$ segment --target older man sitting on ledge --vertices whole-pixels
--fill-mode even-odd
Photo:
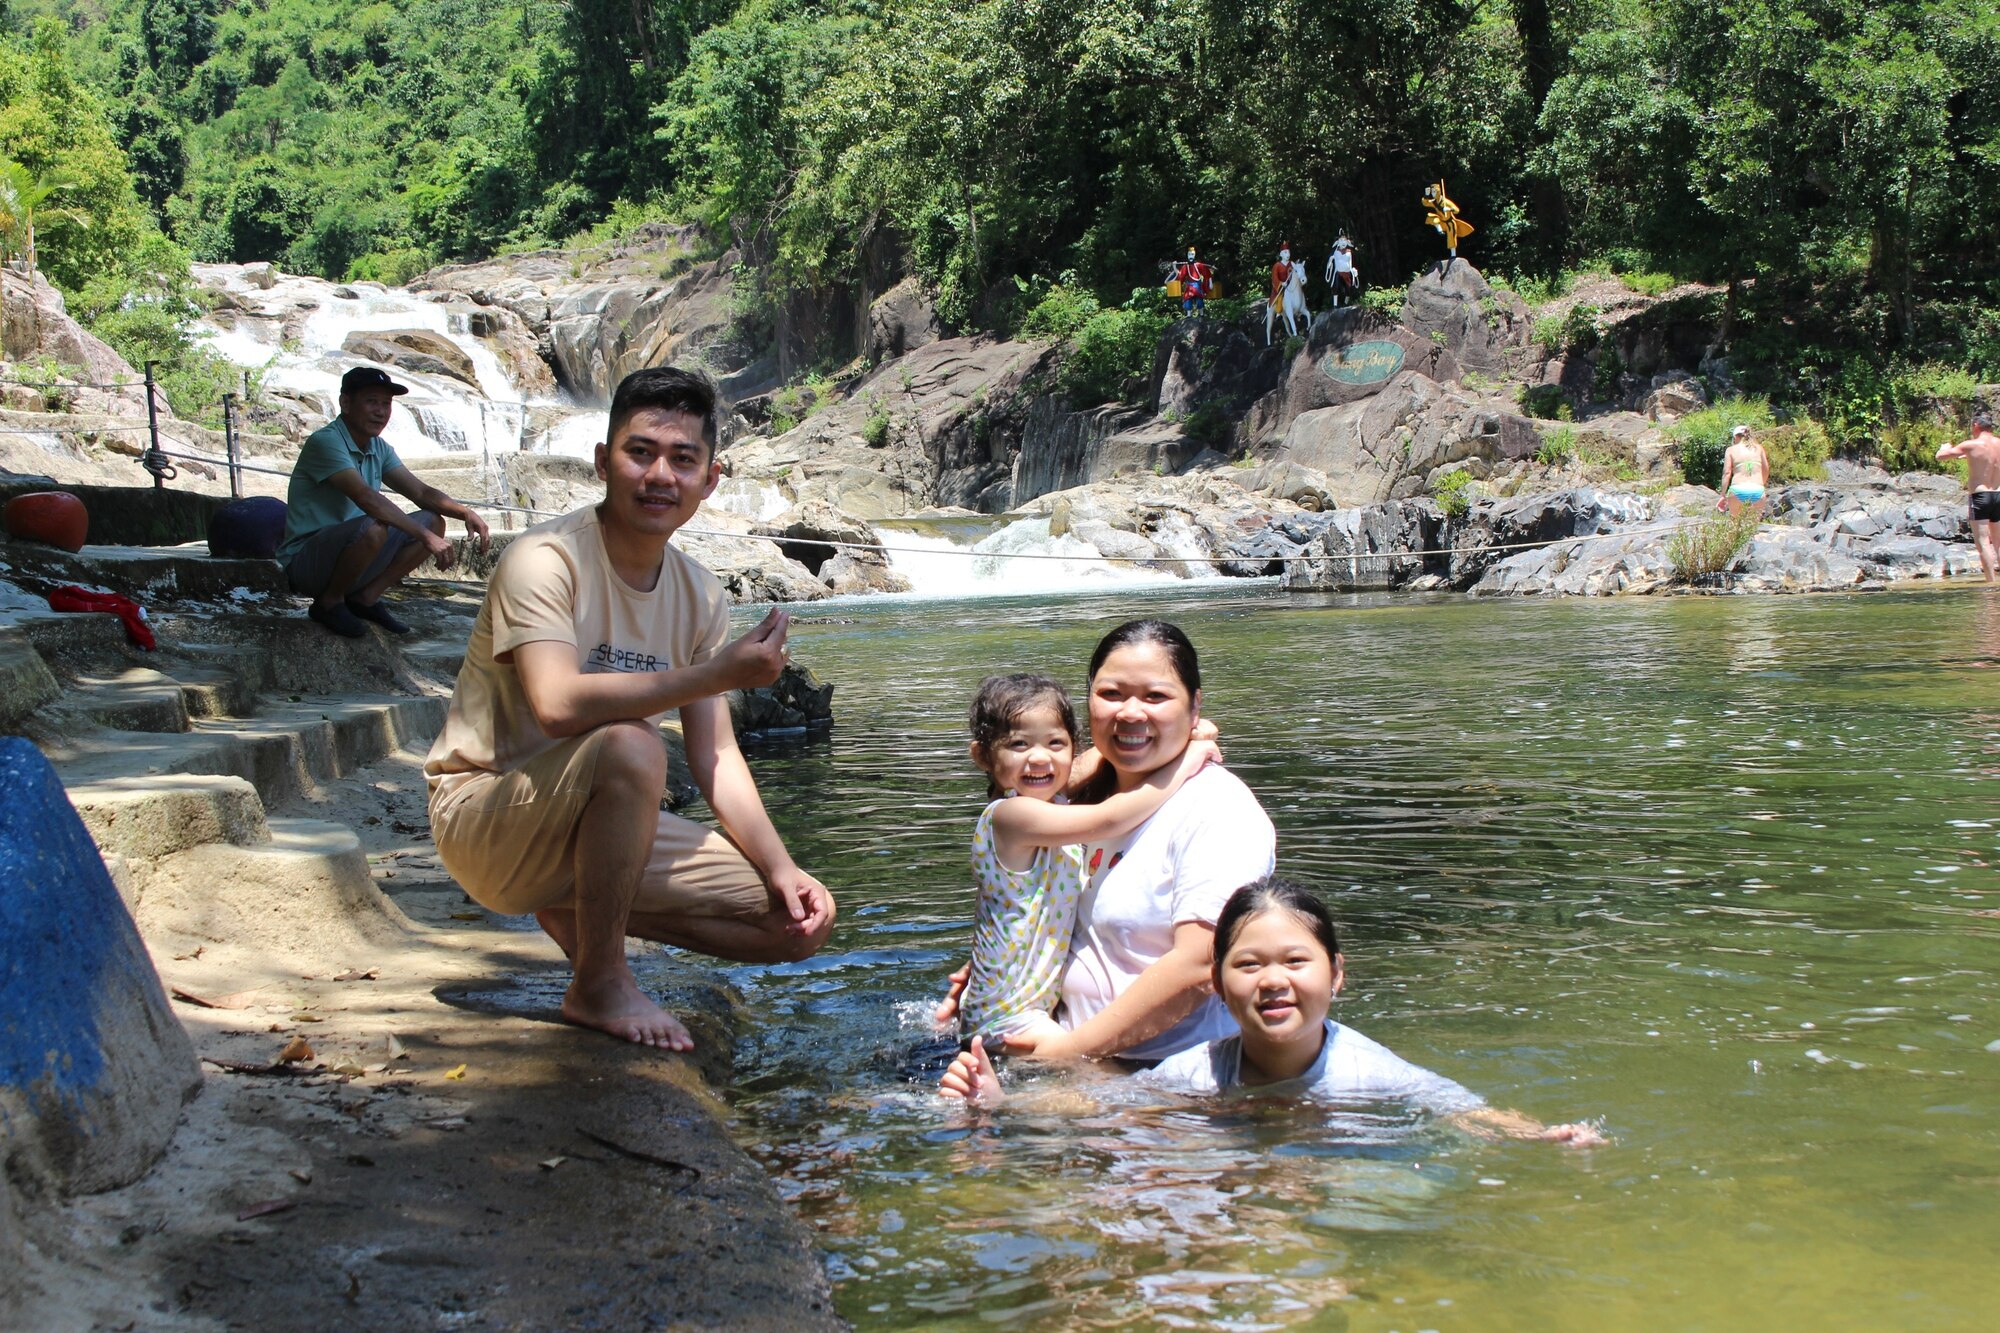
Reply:
[[[380,602],[384,594],[430,556],[442,570],[451,566],[455,552],[443,535],[445,517],[458,518],[485,548],[489,530],[477,513],[411,474],[381,434],[391,420],[394,398],[409,391],[376,366],[359,366],[342,376],[337,419],[307,437],[290,480],[286,529],[277,553],[295,593],[313,598],[308,616],[337,635],[363,637],[369,620],[398,635],[410,628]],[[417,504],[419,516],[407,513],[381,493],[384,485]]]

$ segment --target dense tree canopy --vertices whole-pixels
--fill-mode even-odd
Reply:
[[[889,256],[927,280],[951,319],[1004,320],[1016,276],[1065,281],[1116,305],[1182,245],[1199,244],[1241,288],[1287,239],[1316,253],[1346,227],[1373,279],[1399,280],[1438,252],[1417,205],[1422,185],[1443,176],[1478,228],[1466,252],[1489,272],[1548,275],[1587,259],[1730,284],[1731,304],[1837,298],[1863,339],[1907,358],[2000,363],[2000,324],[1988,315],[2000,278],[1988,232],[2000,211],[2000,101],[1983,88],[2000,54],[2000,13],[1986,0],[926,0],[406,0],[11,0],[14,46],[0,66],[0,148],[40,172],[63,141],[106,223],[52,246],[72,287],[128,244],[146,215],[197,258],[274,259],[329,276],[402,278],[429,264],[572,236],[617,210],[700,216],[743,246],[769,290],[836,291]]]

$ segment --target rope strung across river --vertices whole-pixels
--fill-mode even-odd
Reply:
[[[1099,559],[1108,563],[1151,565],[1166,563],[1205,564],[1247,563],[1259,564],[1378,559],[1411,559],[1537,549],[1615,537],[1622,538],[1668,532],[1684,526],[1676,521],[1547,540],[1407,550],[1303,554],[1289,556],[1223,555],[1088,556],[1035,552],[989,552],[967,547],[940,549],[857,542],[815,537],[796,537],[684,527],[679,531],[693,536],[819,546],[890,554],[941,555],[1004,560],[1045,560],[1068,561]],[[542,518],[561,517],[558,512],[463,499],[465,507],[495,512],[516,513]],[[160,449],[160,455],[227,468],[233,466],[225,459]],[[242,470],[289,477],[290,471],[240,463],[233,465]]]

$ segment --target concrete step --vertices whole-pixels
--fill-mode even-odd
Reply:
[[[78,737],[51,748],[51,756],[66,786],[77,787],[135,776],[174,774],[228,775],[247,780],[266,808],[314,791],[319,783],[345,776],[405,745],[429,740],[441,728],[448,702],[443,697],[427,695],[299,699],[270,703],[256,718],[192,720],[185,733],[102,732]]]
[[[49,712],[83,720],[120,732],[175,733],[189,731],[190,719],[182,683],[157,670],[136,666],[114,675],[84,675],[70,681],[61,699],[51,706]]]
[[[0,629],[0,731],[11,730],[60,696],[61,688],[30,638],[15,628]]]
[[[135,915],[147,940],[174,948],[195,944],[226,951],[249,966],[295,973],[287,959],[345,956],[359,964],[374,950],[407,942],[407,932],[417,928],[376,886],[355,832],[340,824],[308,819],[270,819],[268,840],[247,845],[219,842],[193,847],[156,862],[139,890]]]
[[[209,843],[256,845],[271,840],[264,808],[255,788],[241,776],[175,774],[112,778],[66,785],[68,796],[101,852],[135,861],[157,860]]]
[[[248,594],[289,599],[290,591],[281,567],[275,561],[255,559],[220,559],[209,556],[205,542],[161,547],[87,545],[75,554],[37,543],[8,540],[0,557],[8,567],[9,581],[44,593],[52,587],[72,584],[122,593],[156,610],[162,605],[190,600],[241,602]]]

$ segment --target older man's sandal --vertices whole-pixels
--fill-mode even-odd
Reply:
[[[373,622],[392,634],[403,635],[410,633],[412,627],[396,616],[380,601],[365,605],[349,599],[345,604],[348,610],[361,619]]]

